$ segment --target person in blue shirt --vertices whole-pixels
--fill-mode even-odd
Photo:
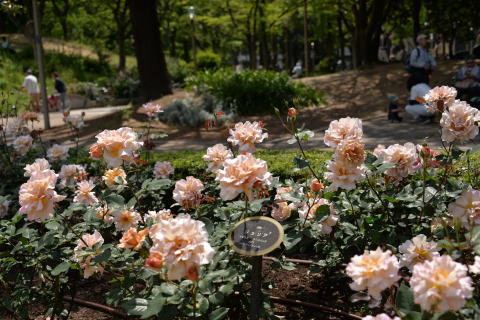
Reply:
[[[426,47],[427,36],[423,34],[419,34],[416,39],[418,46],[412,50],[409,60],[409,70],[412,74],[412,75],[418,79],[421,79],[423,83],[429,84],[429,80],[433,70],[437,65],[435,60],[429,53]]]
[[[475,63],[475,59],[472,57],[467,57],[465,61],[465,65],[461,67],[458,71],[456,75],[456,79],[455,86],[458,92],[458,96],[465,100],[469,101],[471,98],[480,96],[480,67]]]
[[[66,111],[66,93],[67,91],[66,86],[62,79],[59,77],[58,73],[54,71],[53,73],[52,71],[52,77],[54,80],[54,86],[56,90],[59,94],[60,95],[61,107],[61,112]]]

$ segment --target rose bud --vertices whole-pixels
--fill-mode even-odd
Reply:
[[[322,183],[317,180],[319,179],[314,179],[311,184],[310,187],[310,189],[314,192],[318,192],[322,190],[324,186],[323,185]]]
[[[289,107],[288,113],[288,117],[293,118],[295,118],[297,116],[297,112],[295,108],[291,107],[290,109]]]

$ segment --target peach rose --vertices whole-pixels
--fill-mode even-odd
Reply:
[[[120,244],[118,246],[119,248],[128,249],[132,249],[138,251],[142,246],[142,242],[148,234],[149,232],[149,228],[144,229],[138,232],[135,228],[130,228],[125,232],[120,240]]]
[[[141,217],[139,213],[133,210],[121,210],[119,211],[113,212],[111,213],[113,221],[114,225],[115,223],[116,230],[120,230],[125,231],[133,227],[136,227],[141,219]]]
[[[103,245],[104,239],[98,231],[96,231],[92,234],[84,234],[81,239],[77,239],[77,245],[74,250],[74,257],[76,261],[80,264],[80,266],[84,271],[84,278],[87,279],[96,272],[103,273],[104,269],[102,265],[91,265],[91,259],[100,253],[100,248],[97,248],[93,254],[87,255],[83,249],[88,248],[92,249],[96,245],[94,244],[100,243],[100,245]]]
[[[242,122],[236,123],[234,129],[229,129],[230,137],[226,140],[230,143],[235,146],[239,145],[239,151],[252,153],[256,151],[255,144],[263,142],[263,140],[267,138],[268,134],[263,132],[262,125],[258,122],[253,122],[247,121],[243,123]]]
[[[150,103],[146,103],[138,109],[138,113],[146,114],[149,118],[152,118],[157,114],[161,112],[163,112],[162,107],[161,105],[157,104]]]
[[[223,167],[223,164],[225,160],[233,158],[233,154],[232,151],[222,144],[217,144],[207,149],[207,154],[202,157],[204,161],[208,162],[208,166],[207,171],[211,172],[215,172]]]
[[[120,167],[124,162],[129,163],[135,163],[136,152],[141,148],[142,142],[138,142],[138,136],[132,128],[127,127],[123,127],[116,130],[105,130],[97,135],[96,136],[98,147],[103,150],[103,158],[109,167]]]
[[[479,131],[478,127],[476,124],[479,120],[480,115],[477,109],[473,108],[465,102],[457,100],[449,108],[443,112],[440,122],[442,128],[442,140],[448,142],[460,142],[462,143],[471,140],[477,136]]]
[[[425,102],[428,113],[442,112],[453,104],[457,95],[457,91],[455,88],[446,86],[437,86],[429,91],[424,97]]]
[[[186,179],[182,179],[176,182],[175,187],[173,193],[173,199],[186,209],[192,209],[196,208],[200,205],[202,197],[202,191],[204,190],[204,186],[200,180],[195,178],[189,175]]]
[[[102,179],[107,186],[112,189],[115,189],[119,181],[122,185],[127,183],[126,178],[127,178],[126,174],[124,170],[120,168],[114,168],[106,171],[102,177]]]
[[[92,190],[94,189],[95,185],[90,181],[82,181],[77,184],[77,189],[75,192],[75,196],[73,200],[73,202],[81,203],[87,206],[90,206],[95,204],[99,202],[99,201]]]
[[[329,127],[325,132],[324,139],[324,143],[328,146],[335,147],[339,144],[344,140],[361,140],[363,136],[362,123],[362,119],[346,117],[341,119],[332,121],[329,126]]]
[[[17,154],[21,155],[22,156],[26,155],[31,148],[33,143],[33,138],[29,135],[24,135],[17,137],[13,142],[13,147]]]
[[[171,164],[170,162],[166,161],[165,162],[157,161],[155,164],[153,171],[154,175],[157,179],[165,179],[167,178],[174,173],[174,169]]]

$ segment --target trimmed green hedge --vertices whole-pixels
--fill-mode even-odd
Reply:
[[[207,166],[202,157],[206,152],[182,151],[179,152],[155,153],[152,156],[155,161],[169,161],[175,169],[174,179],[181,178],[190,175],[200,177],[208,175],[205,170]],[[300,153],[295,150],[266,150],[260,149],[254,155],[259,158],[268,162],[269,170],[275,176],[279,176],[284,179],[287,178],[293,178],[302,176],[305,171],[296,171],[293,161],[294,157]],[[315,168],[319,168],[324,163],[331,158],[332,153],[327,151],[313,150],[308,150],[306,153],[309,160]]]

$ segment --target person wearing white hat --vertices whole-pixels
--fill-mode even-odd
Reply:
[[[435,59],[431,56],[426,48],[426,42],[427,36],[423,34],[419,34],[416,39],[417,47],[413,49],[410,55],[409,64],[409,70],[416,78],[421,79],[424,83],[429,84],[429,79],[433,69],[437,65]]]

